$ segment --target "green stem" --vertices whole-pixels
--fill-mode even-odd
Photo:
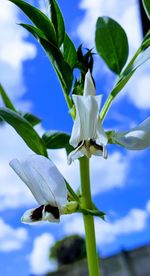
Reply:
[[[94,226],[94,220],[93,216],[83,214],[83,215],[85,230],[86,243],[87,257],[89,273],[90,276],[100,276],[99,265],[97,252],[96,247],[95,231]],[[85,208],[92,209],[92,201],[90,185],[90,181],[89,164],[89,160],[87,157],[84,157],[80,158],[80,176],[81,180],[82,198],[82,207]]]
[[[141,50],[141,45],[138,50],[136,52],[131,60],[119,77],[117,82],[113,89],[109,95],[104,105],[100,114],[101,123],[102,122],[103,122],[106,115],[113,101],[117,95],[120,91],[121,90],[116,91],[118,92],[114,94],[115,90],[115,89],[122,78],[123,74],[124,76],[125,74],[132,65],[139,54],[140,54]],[[129,79],[127,81],[131,78],[129,76]],[[121,88],[122,89],[124,86]]]
[[[103,122],[104,119],[111,105],[114,98],[114,95],[113,97],[110,93],[106,101],[100,114],[101,123],[102,122]]]

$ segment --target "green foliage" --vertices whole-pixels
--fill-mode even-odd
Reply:
[[[55,70],[60,82],[63,89],[64,93],[69,94],[70,90],[72,86],[73,76],[73,72],[70,66],[70,57],[67,64],[66,60],[66,54],[64,58],[59,47],[63,42],[66,35],[65,32],[63,20],[61,13],[56,1],[52,0],[50,1],[51,5],[51,13],[52,23],[46,15],[36,8],[29,4],[21,0],[8,0],[18,6],[29,18],[33,22],[35,26],[27,24],[19,24],[27,30],[34,36],[44,49],[46,52]],[[64,44],[67,48],[69,44],[65,42]],[[72,47],[71,53],[73,53],[73,45]],[[67,52],[65,48],[65,53]],[[71,39],[70,42],[71,45]]]
[[[79,260],[86,258],[86,251],[85,242],[84,238],[83,238],[78,235],[70,235],[72,236],[65,237],[65,238],[61,240],[56,242],[54,246],[51,248],[51,252],[50,257],[51,257],[57,260],[59,266],[66,264],[71,264]]]
[[[126,84],[130,79],[137,69],[147,61],[150,59],[150,29],[144,38],[139,48],[131,60],[120,75],[116,83],[108,97],[101,111],[100,116],[101,120],[103,121],[110,106],[112,102],[120,91],[123,89]]]
[[[77,62],[77,54],[76,49],[74,45],[69,36],[65,33],[64,41],[62,47],[61,46],[61,51],[65,60],[70,66],[73,69],[75,66]]]
[[[34,115],[28,112],[22,112],[17,111],[12,102],[8,96],[6,92],[0,83],[0,95],[5,106],[6,107],[17,113],[23,117],[25,119],[33,126],[34,126],[40,123],[41,121],[41,119],[40,119]],[[0,123],[4,121],[1,118]]]
[[[4,124],[4,120],[0,117],[0,126]]]
[[[150,0],[142,0],[143,5],[146,13],[149,19],[150,19]]]
[[[47,156],[47,153],[46,148],[42,140],[37,133],[33,128],[31,124],[21,116],[17,113],[7,108],[0,108],[0,117],[14,128],[16,131],[22,138],[28,146],[31,149],[36,153],[42,155]]]
[[[25,119],[33,126],[35,126],[41,122],[41,119],[34,115],[28,112],[17,112]]]
[[[34,7],[26,2],[21,0],[8,0],[13,3],[17,6],[26,14],[36,27],[42,31],[45,35],[49,41],[50,41],[56,45],[57,43],[56,34],[53,25],[47,16],[38,9]]]
[[[81,70],[81,73],[84,73],[84,75],[86,74],[89,69],[92,73],[94,61],[93,58],[94,52],[93,54],[92,49],[89,49],[85,48],[83,52],[83,46],[82,44],[78,47],[77,52],[77,57],[78,61],[77,62],[77,66],[75,66]]]
[[[44,39],[44,33],[40,32],[42,31],[40,30],[35,27],[28,24],[19,24],[23,27],[29,31],[38,41],[42,45],[48,56],[56,72],[62,86],[62,87],[67,94],[69,93],[72,85],[72,80],[73,78],[72,71],[69,65],[66,63],[60,50],[52,43],[51,42]]]
[[[46,148],[51,149],[56,149],[65,148],[67,152],[68,155],[73,149],[73,148],[69,143],[70,135],[66,133],[55,131],[47,131],[42,137],[43,140],[46,146]]]
[[[10,110],[16,111],[16,110],[13,104],[9,98],[7,94],[1,84],[0,85],[0,95],[3,101],[3,102],[6,107],[12,109]]]
[[[93,57],[94,53],[93,54],[92,49],[86,49],[88,48],[83,49],[82,43],[78,48],[77,51],[77,62],[75,67],[79,69],[80,71],[80,77],[79,79],[75,79],[74,85],[73,89],[72,94],[83,95],[83,91],[85,78],[85,75],[89,69],[92,73],[94,61]]]
[[[54,26],[56,32],[57,38],[58,46],[61,51],[63,55],[64,59],[69,66],[73,69],[76,63],[77,59],[77,55],[75,47],[73,43],[68,35],[65,31],[65,26],[63,16],[56,0],[48,0],[50,5],[50,14],[51,20]]]
[[[128,42],[126,34],[122,27],[114,20],[110,18],[105,16],[106,17],[99,17],[96,24],[96,31],[95,38],[96,48],[101,57],[103,58],[109,68],[117,74],[121,74],[120,73],[127,60],[128,56]]]
[[[78,203],[79,199],[77,195],[69,184],[69,182],[68,184],[66,180],[65,179],[67,189],[68,191],[68,201],[77,201]]]
[[[56,1],[54,0],[47,0],[49,1],[50,9],[50,14],[51,20],[55,29],[56,34],[57,38],[57,43],[58,47],[60,47],[64,40],[65,34],[65,26],[63,17],[60,9]]]

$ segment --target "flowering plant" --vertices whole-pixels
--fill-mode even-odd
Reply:
[[[96,248],[94,224],[94,215],[104,219],[105,214],[96,207],[92,201],[90,183],[90,158],[94,155],[105,158],[109,158],[109,153],[107,153],[107,144],[115,144],[130,150],[141,150],[150,147],[150,116],[136,127],[128,131],[121,132],[109,131],[105,131],[103,127],[103,123],[107,113],[112,103],[138,68],[150,58],[150,32],[145,36],[140,46],[135,54],[128,64],[126,64],[128,56],[128,40],[125,32],[121,26],[114,20],[108,17],[99,17],[96,24],[95,41],[97,52],[105,62],[110,70],[119,76],[117,81],[102,107],[101,108],[102,95],[96,95],[95,82],[92,75],[94,63],[93,54],[91,49],[84,53],[81,45],[77,50],[72,41],[66,32],[64,20],[60,9],[56,0],[47,0],[50,8],[50,17],[46,16],[45,14],[35,7],[22,0],[8,0],[16,5],[26,14],[33,24],[19,24],[24,28],[30,32],[38,41],[45,51],[50,61],[54,68],[61,85],[65,100],[68,106],[69,112],[73,120],[73,126],[71,135],[64,133],[47,131],[41,138],[33,127],[41,121],[32,114],[18,112],[9,98],[1,84],[0,87],[0,94],[5,107],[0,107],[0,118],[10,124],[22,138],[28,146],[35,154],[23,160],[14,159],[9,164],[22,180],[29,188],[39,205],[38,207],[25,212],[22,218],[22,222],[32,224],[40,221],[59,222],[61,215],[79,212],[83,214],[85,228],[86,244],[89,274],[95,276],[100,275]],[[78,158],[80,166],[81,186],[79,193],[75,192],[69,183],[65,180],[48,155],[48,149],[55,149],[58,148],[65,148],[67,152],[68,165]],[[150,6],[148,0],[143,0],[143,4],[149,18],[150,16]],[[79,73],[75,78],[74,69],[78,69]]]

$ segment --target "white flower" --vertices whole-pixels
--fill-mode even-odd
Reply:
[[[48,221],[59,222],[61,211],[67,202],[67,191],[65,182],[61,174],[53,163],[53,162],[43,156],[37,155],[32,155],[25,160],[21,162],[15,159],[10,162],[10,165],[22,180],[28,187],[32,193],[39,205],[39,208],[31,209],[25,212],[21,220],[25,223],[31,223],[41,221]]]
[[[75,105],[76,111],[76,116],[73,127],[71,137],[69,143],[76,149],[70,153],[68,157],[68,163],[70,164],[72,161],[85,155],[90,158],[92,154],[102,156],[107,159],[106,143],[107,145],[107,137],[101,125],[99,117],[99,111],[102,99],[102,95],[96,96],[96,92],[90,72],[89,70],[85,77],[84,89],[83,96],[73,95],[73,100]]]
[[[150,147],[150,117],[149,117],[136,127],[132,129],[129,131],[117,133],[118,132],[112,132],[112,136],[111,138],[113,143],[116,143],[130,150],[142,150],[147,148]]]

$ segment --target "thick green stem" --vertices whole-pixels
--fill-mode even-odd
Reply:
[[[87,257],[89,273],[90,276],[100,276],[99,265],[97,252],[96,247],[95,231],[94,226],[94,220],[93,216],[83,214],[83,215],[85,230],[86,243]],[[91,209],[92,207],[92,202],[90,184],[89,162],[89,159],[86,157],[82,157],[81,159],[80,157],[80,175],[81,179],[82,199],[82,205],[86,210],[86,208]]]

